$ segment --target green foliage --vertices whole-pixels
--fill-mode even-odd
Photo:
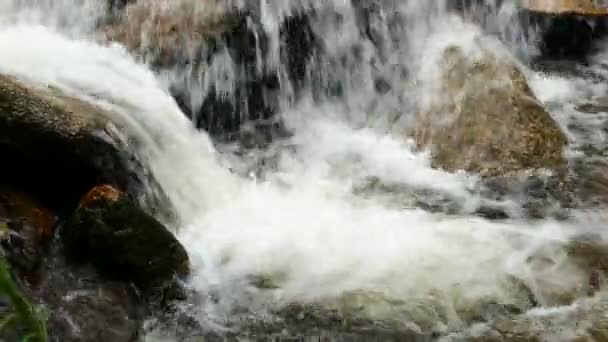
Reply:
[[[40,309],[32,305],[18,289],[12,278],[9,270],[9,266],[5,258],[0,256],[0,294],[9,298],[12,306],[11,311],[4,314],[0,319],[0,332],[14,325],[19,324],[23,329],[24,335],[23,342],[44,342],[48,341],[46,323],[44,316]]]

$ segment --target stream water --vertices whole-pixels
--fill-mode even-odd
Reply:
[[[120,46],[104,44],[95,35],[96,25],[105,14],[102,1],[0,0],[0,72],[58,88],[116,110],[116,121],[131,126],[144,143],[136,147],[176,208],[180,224],[174,228],[191,256],[194,273],[186,285],[197,294],[181,309],[208,330],[237,332],[252,321],[272,321],[275,310],[289,303],[320,304],[347,315],[350,309],[371,322],[385,322],[422,333],[433,332],[442,336],[469,330],[479,319],[470,317],[493,305],[524,313],[531,309],[530,291],[541,306],[527,313],[532,316],[570,315],[574,306],[556,307],[550,293],[575,293],[586,280],[578,265],[569,258],[563,246],[575,234],[590,232],[605,236],[605,215],[598,211],[573,211],[567,220],[515,218],[493,222],[472,214],[483,202],[476,176],[431,169],[427,153],[419,152],[403,132],[414,123],[415,103],[435,94],[410,84],[410,80],[436,77],[441,49],[450,44],[468,46],[481,35],[501,53],[517,55],[534,91],[568,135],[570,143],[567,154],[574,161],[585,147],[605,148],[606,136],[598,127],[605,124],[608,113],[587,114],[577,111],[577,106],[599,100],[606,92],[607,67],[602,50],[586,65],[571,63],[564,68],[537,71],[528,64],[535,49],[522,39],[522,29],[514,22],[515,3],[503,0],[500,6],[490,2],[485,31],[449,12],[443,0],[397,0],[376,2],[368,34],[362,32],[353,3],[343,0],[307,1],[261,0],[257,5],[261,18],[261,29],[271,37],[270,52],[260,56],[260,63],[281,75],[286,72],[278,57],[278,24],[297,10],[315,7],[320,14],[313,19],[313,33],[325,49],[310,62],[309,83],[295,101],[289,81],[282,78],[280,114],[292,135],[261,149],[241,151],[237,143],[214,145],[205,132],[196,130],[168,93],[174,69],[159,75]],[[201,94],[201,84],[231,83],[230,71],[239,69],[219,53],[203,83],[191,84],[193,93]],[[447,198],[458,206],[455,213],[432,212],[418,206],[418,199]],[[572,340],[580,326],[540,334],[549,341]],[[321,90],[339,83],[341,96],[328,96]],[[500,205],[517,211],[518,199],[508,199]],[[390,189],[378,190],[369,185],[371,180],[390,185]],[[170,332],[162,331],[155,334],[173,340]]]

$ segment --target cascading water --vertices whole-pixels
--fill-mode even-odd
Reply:
[[[0,72],[27,79],[43,86],[51,85],[117,111],[116,121],[129,127],[142,141],[136,148],[176,208],[180,220],[176,232],[192,257],[194,273],[187,285],[196,293],[183,310],[207,330],[238,332],[244,322],[274,320],[272,313],[286,304],[316,304],[337,309],[346,316],[350,309],[373,323],[385,322],[425,334],[431,332],[442,335],[465,330],[481,319],[470,316],[493,304],[521,313],[532,307],[530,296],[551,305],[546,292],[575,291],[585,280],[562,246],[574,233],[591,232],[602,235],[602,218],[595,213],[575,213],[569,221],[513,219],[495,223],[471,214],[483,203],[476,177],[462,173],[453,174],[430,168],[429,156],[418,151],[404,132],[413,126],[415,104],[435,94],[415,82],[435,78],[441,49],[450,44],[470,47],[475,37],[485,36],[505,55],[530,51],[521,44],[522,28],[513,25],[514,1],[488,2],[486,26],[508,43],[502,46],[473,24],[449,12],[446,1],[405,0],[369,1],[261,1],[253,6],[260,17],[260,33],[269,36],[268,50],[258,52],[260,69],[275,71],[280,81],[279,115],[290,133],[261,150],[233,151],[234,144],[213,146],[206,134],[194,128],[169,94],[170,82],[192,77],[193,69],[176,68],[155,74],[120,46],[103,44],[95,36],[95,28],[106,12],[100,1],[36,1],[0,0]],[[535,92],[569,134],[574,147],[589,142],[599,145],[606,139],[601,135],[582,136],[568,129],[570,121],[584,118],[570,106],[581,98],[599,97],[605,87],[583,77],[549,76],[525,69]],[[310,58],[302,88],[296,91],[280,55],[280,22],[307,10],[317,50]],[[192,93],[190,106],[199,107],[210,84],[229,92],[238,66],[220,50],[203,76],[179,85]],[[419,208],[416,199],[432,200],[430,192],[457,204],[456,214],[435,213]],[[394,186],[392,191],[372,191],[368,184],[374,180]],[[555,338],[567,340],[574,331],[565,331]],[[600,61],[587,68],[603,73]],[[543,267],[533,260],[543,260],[552,266]],[[251,6],[234,1],[229,6]],[[516,199],[501,205],[516,206]],[[272,162],[260,167],[259,159]]]

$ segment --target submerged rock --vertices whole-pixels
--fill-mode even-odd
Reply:
[[[67,252],[74,260],[89,262],[98,267],[105,273],[120,279],[132,281],[143,291],[151,290],[168,285],[173,281],[175,276],[182,276],[187,274],[189,270],[188,256],[184,248],[168,229],[127,199],[121,192],[110,186],[100,186],[94,188],[82,199],[78,208],[74,214],[61,228],[61,237]]]
[[[526,170],[547,169],[562,173],[567,164],[562,152],[567,143],[566,137],[552,118],[530,89],[524,75],[508,57],[502,57],[480,46],[481,52],[476,56],[467,56],[459,47],[451,46],[444,51],[442,60],[443,66],[437,98],[418,115],[415,136],[418,147],[428,147],[431,152],[434,166],[451,171],[464,170],[486,176],[502,176]]]

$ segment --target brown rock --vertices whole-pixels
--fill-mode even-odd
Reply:
[[[418,147],[430,147],[434,166],[451,171],[462,170],[478,173],[484,176],[498,176],[526,170],[547,169],[562,172],[567,164],[561,152],[567,143],[566,137],[542,105],[536,98],[528,85],[524,75],[513,62],[507,58],[501,57],[482,47],[481,58],[466,57],[460,48],[454,46],[444,50],[441,84],[436,100],[423,112],[418,115],[415,139]]]

